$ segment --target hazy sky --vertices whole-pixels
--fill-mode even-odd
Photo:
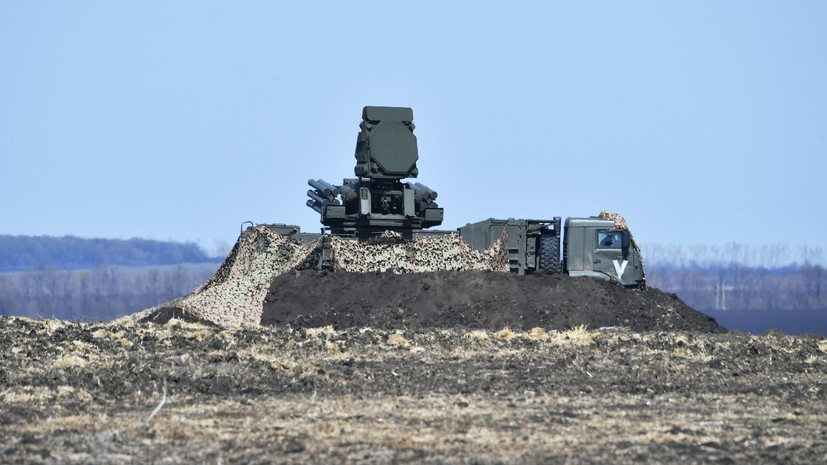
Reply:
[[[0,9],[0,234],[191,240],[211,248],[219,242],[235,243],[242,221],[294,223],[311,232],[319,229],[318,215],[305,206],[308,177],[336,183],[353,175],[355,141],[363,105],[412,106],[420,155],[418,180],[438,191],[447,229],[490,217],[542,218],[593,215],[606,208],[624,214],[638,239],[644,243],[771,244],[822,246],[827,224],[824,187],[827,174],[827,1],[681,1],[395,2],[2,1]]]

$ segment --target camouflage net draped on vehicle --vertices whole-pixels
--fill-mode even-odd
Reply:
[[[143,319],[162,309],[176,308],[193,317],[209,321],[222,326],[233,324],[260,324],[264,301],[273,280],[282,273],[303,269],[311,262],[310,256],[322,246],[322,237],[306,244],[282,235],[261,224],[244,230],[234,247],[217,272],[206,282],[189,295],[132,315],[132,319]],[[363,243],[334,237],[330,237],[335,270],[351,272],[370,272],[385,271],[397,273],[423,272],[442,270],[487,270],[508,272],[506,236],[501,238],[487,250],[478,251],[465,244],[457,234],[423,237],[407,240],[397,233],[387,232]]]
[[[194,317],[204,319],[223,326],[234,323],[259,325],[262,312],[262,303],[274,278],[285,272],[296,269],[303,263],[318,245],[320,239],[304,245],[272,231],[262,224],[243,231],[234,247],[217,272],[206,282],[189,295],[148,310],[169,307],[180,308],[183,312]]]
[[[474,249],[464,242],[457,233],[432,237],[422,236],[411,239],[405,239],[398,233],[387,231],[381,235],[364,242],[357,242],[333,236],[331,240],[334,270],[353,272],[384,272],[403,273],[441,271],[468,271],[472,270],[508,272],[507,237],[504,235],[488,249],[480,251]]]
[[[599,213],[599,218],[612,221],[614,222],[615,226],[614,230],[623,231],[628,231],[631,244],[639,257],[640,257],[641,266],[642,270],[644,266],[643,259],[643,255],[639,246],[635,240],[633,235],[630,230],[627,222],[623,216],[618,213],[604,210]]]

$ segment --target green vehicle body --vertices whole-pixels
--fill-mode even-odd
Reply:
[[[353,173],[358,177],[344,179],[341,185],[332,185],[321,179],[307,181],[315,190],[309,190],[307,205],[321,214],[321,223],[330,229],[332,234],[364,238],[389,230],[397,231],[408,237],[415,231],[442,224],[444,211],[435,202],[437,193],[423,184],[416,182],[402,182],[403,178],[417,178],[418,147],[414,134],[413,113],[410,108],[382,107],[364,107],[355,152],[356,164]]]
[[[587,276],[600,280],[613,281],[628,287],[645,287],[645,279],[642,258],[639,250],[635,245],[628,230],[618,230],[613,221],[594,217],[588,218],[570,218],[566,220],[564,242],[563,268],[572,276]]]
[[[561,227],[560,217],[549,220],[510,219],[506,220],[490,219],[458,228],[458,232],[465,242],[473,247],[481,250],[490,246],[507,230],[510,272],[522,275],[540,272],[550,274],[564,272],[572,276],[587,276],[598,280],[614,282],[630,288],[645,288],[645,276],[640,252],[634,245],[629,230],[618,229],[613,221],[597,217],[577,218],[567,218]]]
[[[309,179],[307,206],[319,213],[324,234],[363,240],[391,229],[409,239],[413,236],[458,233],[466,243],[477,249],[486,249],[506,233],[508,240],[509,267],[512,272],[521,275],[536,273],[566,273],[572,276],[587,276],[600,280],[611,281],[631,288],[646,288],[641,255],[628,230],[618,228],[614,221],[597,217],[580,218],[522,219],[488,219],[461,227],[456,231],[438,231],[425,229],[442,224],[444,212],[436,203],[437,192],[421,183],[402,180],[418,177],[418,152],[411,109],[402,107],[368,107],[363,109],[355,153],[355,178],[345,178],[340,186],[318,179]],[[302,240],[318,238],[319,234],[302,233],[297,226],[279,224],[269,226],[280,233]],[[317,267],[324,268],[330,263],[330,249],[323,247]]]

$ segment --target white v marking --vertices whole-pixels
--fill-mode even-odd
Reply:
[[[623,259],[622,264],[617,260],[613,260],[613,264],[617,274],[618,279],[620,279],[628,263],[628,261]]]

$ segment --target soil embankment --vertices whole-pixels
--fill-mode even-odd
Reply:
[[[507,252],[504,236],[486,251],[474,251],[456,235],[409,239],[389,233],[363,243],[332,238],[334,272],[317,272],[310,268],[320,243],[298,243],[261,225],[244,230],[229,256],[211,279],[191,294],[142,313],[139,320],[162,322],[174,317],[226,326],[232,324],[288,325],[292,327],[314,327],[331,325],[336,328],[365,327],[388,329],[455,328],[496,330],[504,327],[527,330],[536,327],[565,330],[580,326],[591,328],[618,326],[638,331],[681,330],[700,332],[725,332],[713,319],[690,308],[676,297],[656,290],[632,291],[610,283],[558,275],[515,276],[507,272]]]
[[[289,325],[293,327],[314,327],[331,325],[336,328],[367,327],[390,329],[453,328],[498,330],[506,327],[524,331],[538,326],[545,329],[566,330],[580,326],[591,328],[610,327],[623,327],[638,331],[666,331],[721,332],[726,331],[711,318],[689,307],[675,296],[653,289],[643,291],[629,290],[611,283],[559,275],[516,276],[509,273],[477,271],[445,271],[405,274],[381,273],[328,273],[306,270],[282,274],[274,279],[264,300],[261,325]]]

